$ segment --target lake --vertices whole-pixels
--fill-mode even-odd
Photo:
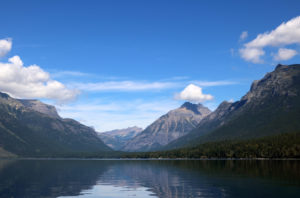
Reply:
[[[169,198],[219,197],[297,197],[300,193],[300,161],[276,160],[0,160],[0,197],[9,198],[59,197],[61,198],[70,197],[93,198],[118,198],[127,197],[146,198],[150,197]]]

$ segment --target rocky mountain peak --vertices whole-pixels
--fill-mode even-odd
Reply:
[[[200,104],[194,104],[190,102],[186,102],[178,109],[184,109],[189,110],[196,114],[201,115],[206,115],[210,113],[211,112],[208,108],[203,106],[203,105],[199,103]]]
[[[144,130],[135,137],[126,143],[126,144],[122,149],[126,151],[141,151],[154,150],[162,146],[167,144],[172,141],[179,138],[188,133],[197,126],[200,121],[212,112],[209,109],[200,104],[193,104],[189,102],[185,102],[183,105],[176,109],[170,111],[155,121]]]
[[[0,97],[6,99],[8,99],[10,96],[8,94],[0,92]]]
[[[232,103],[228,101],[223,101],[218,107],[218,109],[226,109],[230,106],[231,106]]]
[[[180,106],[182,107],[180,108],[185,108],[183,107],[188,108],[192,106],[197,106],[197,105],[190,102],[186,102]]]
[[[286,65],[278,64],[275,69],[276,72],[276,70],[285,69],[289,67],[290,66]]]
[[[180,108],[184,108],[188,110],[190,110],[197,114],[201,114],[198,110],[199,105],[200,105],[203,106],[201,104],[197,105],[198,104],[194,104],[189,102],[185,102]]]
[[[300,65],[290,65],[288,66],[279,64],[273,72],[268,73],[260,80],[255,80],[252,84],[250,90],[241,100],[245,100],[248,103],[253,100],[259,100],[263,99],[267,97],[282,96],[295,96],[297,91],[293,86],[295,83],[295,81],[299,81],[298,76],[299,78],[300,68],[299,70]]]
[[[51,105],[46,104],[38,100],[30,99],[16,99],[9,96],[8,94],[0,92],[0,103],[3,104],[7,104],[17,109],[21,108],[26,111],[37,111],[37,112],[45,114],[53,118],[60,118],[55,107]]]
[[[18,101],[22,103],[25,107],[30,109],[47,115],[54,118],[60,118],[60,117],[57,112],[56,108],[54,106],[43,103],[42,102],[38,100],[26,99],[18,99]]]
[[[8,105],[17,109],[21,108],[24,106],[17,100],[16,100],[8,95],[8,94],[1,92],[0,93],[0,104],[3,104]]]
[[[245,106],[249,105],[253,106],[262,105],[265,101],[272,100],[272,98],[283,96],[284,97],[294,97],[298,95],[298,89],[300,88],[294,85],[300,84],[300,78],[299,80],[300,72],[300,65],[284,65],[278,64],[274,71],[267,73],[262,79],[258,80],[254,80],[251,86],[250,90],[246,95],[242,97],[240,101],[232,103],[226,101],[222,102],[216,110],[208,116],[207,116],[206,120],[221,119],[225,116],[231,112],[236,110],[245,108]]]

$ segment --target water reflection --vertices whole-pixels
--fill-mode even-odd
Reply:
[[[151,198],[155,198],[153,194],[151,192],[150,193],[148,188],[142,187],[133,188],[131,187],[123,187],[105,184],[97,184],[91,189],[87,190],[83,190],[80,195],[76,196],[76,198],[86,198],[103,197],[108,198],[127,197],[134,197]],[[72,196],[62,196],[58,198],[70,198],[74,196]]]
[[[207,197],[296,197],[300,192],[300,161],[232,161],[228,160],[220,161],[174,161],[160,160],[152,161],[146,160],[142,161],[134,160],[129,161],[121,160],[29,160],[7,161],[0,160],[0,197],[11,197],[13,198],[26,197],[103,197],[107,198],[134,197],[144,198],[149,197],[170,198]]]

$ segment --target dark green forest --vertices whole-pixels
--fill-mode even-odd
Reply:
[[[287,133],[271,136],[256,139],[246,140],[234,140],[211,142],[198,145],[198,146],[166,151],[155,152],[135,153],[123,154],[122,157],[135,158],[300,158],[300,132],[295,132],[293,133]]]

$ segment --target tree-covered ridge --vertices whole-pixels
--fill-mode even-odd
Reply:
[[[256,139],[246,140],[232,140],[212,142],[206,143],[193,147],[159,152],[139,153],[126,154],[122,156],[131,158],[135,157],[140,158],[300,158],[300,132],[295,132],[293,133],[287,133],[265,137]]]

